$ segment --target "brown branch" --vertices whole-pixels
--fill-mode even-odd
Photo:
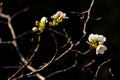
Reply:
[[[83,39],[86,35],[85,33],[83,36],[82,34],[82,38],[81,36],[80,40],[77,41],[74,46],[76,46],[80,44]]]
[[[88,13],[87,14],[87,18],[84,23],[83,31],[83,35],[84,34],[88,33],[86,31],[87,24],[90,18],[91,10],[93,6],[94,2],[94,0],[92,0],[91,4],[88,10],[81,13],[82,14]]]
[[[24,12],[28,11],[29,8],[27,7],[25,8],[24,9],[17,12],[13,15],[11,16],[11,20],[12,19],[18,15]]]
[[[82,52],[78,50],[72,49],[72,51],[77,53],[80,54],[87,54],[92,50],[90,49],[84,52]]]
[[[96,80],[98,73],[102,66],[107,63],[111,61],[111,59],[109,59],[105,61],[100,64],[97,69],[94,77],[94,80]]]
[[[115,80],[114,74],[113,73],[110,67],[109,69],[109,73],[111,76],[113,80]]]
[[[33,72],[28,73],[27,76],[30,77],[30,76],[39,72],[50,65],[53,61],[54,62],[56,56],[58,52],[57,43],[57,41],[53,33],[51,33],[51,34],[54,39],[55,45],[55,50],[56,48],[55,53],[50,61],[45,64],[41,66],[39,66],[41,67]]]
[[[29,58],[27,61],[27,63],[20,67],[16,72],[17,73],[15,73],[11,76],[9,80],[10,80],[14,77],[22,70],[26,67],[28,66],[35,54],[38,50],[40,44],[38,43],[41,41],[38,41],[37,45],[33,52],[33,53]],[[40,36],[39,35],[39,37],[40,37]],[[39,38],[39,40],[40,40],[40,39]]]
[[[55,30],[51,28],[46,28],[49,30],[62,36],[66,37],[66,35]]]
[[[13,79],[24,67],[24,65],[20,67],[13,75],[8,78],[8,80],[13,80]]]
[[[13,80],[17,80],[21,79],[24,75],[22,73],[21,75],[17,77],[12,79]],[[9,79],[8,78],[8,80],[9,80]]]
[[[59,70],[52,73],[46,76],[49,77],[50,77],[56,74],[63,72],[65,72],[73,68],[77,65],[77,52],[75,55],[75,61],[73,65],[62,70]]]
[[[0,66],[0,68],[5,69],[10,69],[15,68],[19,68],[21,66]]]
[[[13,41],[0,41],[0,44],[13,44]]]
[[[72,49],[74,46],[75,45],[71,42],[70,41],[71,44],[69,48],[59,56],[55,59],[55,61],[59,60],[61,58],[67,53],[72,50]]]
[[[31,29],[30,31],[27,31],[17,36],[16,35],[16,40],[23,37],[24,36],[30,33],[32,33]]]
[[[8,27],[10,30],[13,40],[13,46],[15,47],[18,54],[21,60],[24,64],[27,64],[28,63],[25,59],[21,52],[20,53],[18,45],[16,41],[16,36],[13,28],[11,22],[12,18],[13,18],[20,13],[26,11],[27,9],[26,8],[22,10],[15,14],[11,17],[10,16],[3,13],[0,13],[0,17],[7,19],[9,21],[7,23]],[[38,74],[35,75],[41,80],[45,80],[45,79],[42,75]],[[27,68],[32,71],[36,71],[35,70],[32,66],[28,65]],[[13,76],[16,75],[15,73]],[[17,71],[16,73],[18,73]],[[21,68],[22,68],[22,67],[21,66]],[[18,71],[19,71],[19,70],[18,69]],[[12,76],[11,75],[11,77],[12,77]]]
[[[0,15],[2,12],[2,7],[3,3],[1,1],[0,3]]]

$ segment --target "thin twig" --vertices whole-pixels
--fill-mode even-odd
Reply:
[[[72,51],[77,53],[80,54],[87,54],[92,50],[90,49],[84,52],[82,52],[78,50],[72,49]]]
[[[47,29],[60,35],[66,37],[66,35],[57,31],[52,29],[53,28],[47,28]]]
[[[90,18],[91,10],[93,6],[94,2],[94,0],[92,0],[91,4],[88,10],[81,13],[82,14],[87,13],[87,19],[85,20],[83,30],[83,34],[84,34],[88,33],[86,31],[87,24]]]
[[[58,57],[54,60],[56,61],[59,60],[61,58],[67,53],[72,50],[72,49],[74,46],[74,44],[71,44],[69,48]]]
[[[102,66],[107,63],[111,61],[111,59],[109,59],[105,61],[100,64],[97,69],[94,77],[94,80],[96,80],[98,73]]]
[[[73,65],[62,70],[59,70],[52,73],[48,75],[46,76],[49,77],[50,77],[56,74],[63,72],[65,72],[73,68],[77,65],[77,54],[75,54],[75,61]]]
[[[13,28],[11,22],[12,18],[13,18],[17,15],[19,15],[17,14],[25,11],[27,10],[25,9],[22,10],[15,14],[11,17],[10,16],[3,13],[0,13],[0,17],[4,18],[8,20],[7,25],[8,23],[8,27],[11,33],[13,40],[13,46],[15,47],[18,54],[21,60],[24,64],[27,64],[27,62],[22,54],[19,50],[18,44],[17,43],[15,39],[16,39],[16,36]],[[42,75],[38,74],[35,75],[41,80],[45,80],[45,79]],[[35,70],[32,66],[28,65],[27,68],[32,71],[36,71]],[[15,75],[17,74],[13,74],[13,76]],[[17,71],[16,73],[18,73]],[[21,66],[21,68],[22,68],[22,67]],[[18,69],[18,71],[19,71],[19,70]],[[11,77],[12,77],[12,76],[11,75]]]
[[[29,8],[30,7],[28,7],[24,8],[24,9],[17,12],[13,15],[11,16],[11,20],[12,19],[18,15],[22,13],[27,11]]]
[[[20,66],[0,66],[0,68],[5,69],[11,69],[16,68],[20,68]]]
[[[45,64],[41,66],[39,66],[41,67],[33,72],[28,73],[27,75],[28,77],[34,74],[39,72],[48,66],[54,61],[56,56],[58,52],[57,43],[57,41],[53,33],[51,33],[52,37],[54,38],[55,46],[55,53],[50,61]]]
[[[13,41],[0,41],[0,44],[13,44]]]
[[[110,67],[109,69],[109,73],[111,76],[113,80],[115,80],[114,74],[113,73]]]

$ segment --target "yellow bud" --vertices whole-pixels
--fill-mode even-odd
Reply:
[[[60,17],[55,20],[59,23],[63,21],[64,20]]]

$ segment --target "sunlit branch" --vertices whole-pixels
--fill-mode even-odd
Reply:
[[[66,37],[66,35],[55,30],[50,28],[47,29],[58,34],[62,36]]]
[[[80,54],[87,54],[92,50],[90,49],[84,52],[82,52],[78,50],[72,49],[72,51],[77,53]]]
[[[50,77],[56,74],[63,72],[65,72],[75,67],[76,67],[77,63],[77,54],[75,54],[75,61],[73,65],[68,67],[69,68],[67,68],[60,70],[54,72],[46,76],[49,77]]]
[[[67,53],[72,50],[72,49],[74,46],[74,44],[71,44],[69,48],[59,56],[55,59],[55,61],[59,60],[61,58]]]
[[[22,10],[15,14],[13,15],[15,16],[11,17],[10,16],[3,13],[0,13],[0,17],[4,18],[8,20],[7,25],[8,23],[8,29],[9,27],[13,40],[13,44],[16,49],[17,52],[21,60],[24,64],[27,64],[27,62],[23,56],[22,53],[20,53],[18,45],[15,39],[16,39],[16,36],[13,28],[11,22],[12,18],[16,16],[17,14],[25,11],[27,9],[23,10],[25,9]],[[44,80],[45,79],[42,75],[38,74],[35,75],[41,80]],[[27,68],[32,71],[36,71],[35,70],[32,66],[28,65]],[[15,73],[13,76],[16,75]],[[19,71],[19,70],[18,69],[18,71]],[[18,73],[18,72],[17,71],[17,73]],[[12,77],[12,76],[11,75],[11,77]]]
[[[24,36],[28,34],[32,33],[32,31],[27,31],[23,33],[17,36],[16,35],[16,40],[23,37]]]
[[[113,80],[115,80],[114,74],[113,73],[110,67],[109,69],[109,73],[111,76]]]
[[[82,14],[88,13],[87,14],[87,18],[84,23],[83,31],[83,35],[84,34],[88,33],[86,31],[87,24],[90,18],[91,10],[93,6],[94,2],[94,0],[92,0],[91,4],[88,10],[81,13]]]
[[[12,40],[4,41],[0,37],[0,44],[12,44],[15,48],[16,52],[18,55],[21,61],[21,62],[20,66],[12,66],[4,67],[0,66],[0,68],[5,69],[13,69],[13,68],[17,69],[12,75],[8,77],[8,80],[16,80],[21,79],[25,77],[31,77],[35,76],[40,80],[47,80],[45,79],[55,75],[59,73],[65,72],[76,67],[80,67],[83,70],[88,69],[90,73],[91,76],[92,74],[93,79],[96,80],[98,77],[99,72],[101,68],[104,65],[111,61],[111,59],[109,59],[103,62],[98,66],[97,65],[97,70],[96,70],[94,75],[91,67],[96,61],[97,60],[93,59],[85,64],[83,65],[78,65],[78,59],[77,55],[80,55],[78,56],[89,54],[92,49],[95,48],[97,51],[97,47],[100,45],[103,45],[103,43],[101,43],[99,39],[98,43],[95,39],[95,42],[92,38],[90,43],[87,44],[92,47],[90,47],[90,48],[85,51],[83,51],[77,47],[81,46],[82,41],[86,39],[85,38],[87,34],[87,25],[90,19],[95,20],[99,20],[103,18],[96,18],[96,19],[91,17],[91,14],[92,8],[94,4],[94,0],[91,0],[91,2],[89,6],[88,10],[81,12],[83,13],[77,12],[72,12],[70,13],[77,14],[79,18],[80,15],[80,19],[84,19],[85,20],[83,23],[83,27],[82,32],[83,30],[83,34],[75,43],[73,37],[74,35],[72,36],[68,34],[67,30],[63,25],[61,26],[62,30],[63,31],[55,30],[53,27],[55,27],[57,28],[58,23],[63,21],[63,20],[66,16],[66,14],[61,11],[58,11],[59,14],[57,14],[51,17],[57,17],[55,18],[49,19],[54,21],[50,23],[53,25],[51,28],[49,24],[46,28],[46,24],[48,23],[47,19],[49,18],[44,17],[34,25],[38,26],[29,31],[27,31],[17,36],[16,35],[16,34],[13,27],[12,20],[14,18],[18,15],[22,13],[27,11],[29,8],[30,7],[25,8],[21,10],[20,10],[11,16],[6,14],[2,13],[2,8],[3,3],[1,1],[0,6],[0,18],[2,18],[6,20],[4,21],[0,21],[1,24],[3,24],[7,25],[10,31],[12,38]],[[29,63],[33,63],[33,59],[37,52],[39,52],[40,43],[41,39],[41,33],[44,32],[45,29],[49,31],[54,41],[53,45],[54,45],[53,49],[55,50],[51,52],[49,52],[53,54],[48,61],[43,63],[43,65],[42,65],[37,64],[40,66],[36,69]],[[34,46],[32,46],[31,52],[27,57],[27,59],[24,57],[20,50],[19,46],[17,42],[18,39],[20,39],[30,33],[38,33],[37,36],[38,36],[38,40],[34,41],[36,42],[36,45]],[[73,63],[71,65],[61,69],[62,70],[56,70],[49,74],[45,77],[39,73],[45,70],[47,68],[52,64],[52,65],[56,65],[57,64],[56,62],[61,60],[63,59],[65,55],[69,54],[71,52],[75,53],[75,59]],[[63,37],[60,39],[64,38],[63,40],[67,42],[63,44],[62,47],[59,48],[59,46],[57,41],[59,41],[56,36],[58,36]],[[112,68],[109,68],[109,72],[110,76],[114,79],[114,75],[111,69]],[[31,71],[26,73],[22,73],[26,68],[29,70]],[[90,38],[88,36],[88,42],[89,41]],[[96,36],[91,37],[94,38],[96,38]],[[103,42],[106,41],[104,38]],[[98,49],[99,53],[101,52]],[[59,54],[57,53],[62,52]],[[101,40],[101,35],[100,38]],[[32,39],[34,40],[33,37]],[[91,45],[96,45],[94,46]],[[102,50],[101,53],[102,55]],[[97,36],[98,38],[98,35]]]
[[[17,12],[13,15],[11,16],[11,20],[12,19],[18,15],[24,12],[28,11],[29,8],[27,7],[25,8],[24,9]]]
[[[83,36],[82,34],[82,38],[81,36],[80,40],[77,41],[74,45],[76,46],[80,44],[83,39],[86,35],[85,33]]]
[[[0,41],[0,44],[13,44],[13,41]]]
[[[103,65],[111,61],[111,59],[108,59],[108,60],[101,63],[98,67],[95,74],[94,79],[95,80],[97,79],[97,76],[99,71]]]
[[[50,61],[43,65],[38,68],[40,69],[38,69],[33,72],[28,73],[27,76],[29,77],[36,73],[40,72],[42,70],[47,67],[53,62],[54,62],[56,56],[58,52],[58,47],[57,49],[58,44],[57,46],[57,41],[55,37],[54,33],[51,33],[52,36],[54,40],[55,44],[55,53]]]
[[[95,61],[95,59],[94,59],[88,63],[84,65],[83,64],[83,68],[85,68],[91,66]]]
[[[25,66],[21,66],[13,75],[8,78],[8,80],[12,80],[19,72],[20,74],[20,72],[24,67]]]
[[[21,79],[24,75],[22,73],[21,75],[17,77],[12,79],[13,80],[17,80]],[[9,79],[8,78],[8,80],[9,80]]]
[[[5,69],[13,69],[20,68],[20,66],[0,66],[0,68]]]

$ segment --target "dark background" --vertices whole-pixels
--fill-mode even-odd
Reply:
[[[112,60],[109,65],[112,69],[113,72],[115,76],[115,80],[119,80],[120,72],[120,51],[119,53],[120,48],[120,44],[119,39],[120,41],[119,23],[120,13],[119,0],[95,0],[95,2],[91,12],[91,17],[94,19],[90,19],[90,20],[87,27],[87,32],[90,33],[95,33],[102,34],[107,37],[107,40],[106,45],[108,48],[108,49],[105,55],[100,57],[96,56],[95,57],[98,61],[97,65],[99,64],[100,60],[103,61],[109,58],[112,59]],[[60,10],[64,12],[69,13],[69,11],[75,11],[80,12],[84,11],[88,9],[90,4],[90,0],[88,3],[88,0],[63,0],[65,1],[57,0],[42,0],[44,1],[38,0],[4,0],[3,3],[3,13],[5,13],[11,15],[12,15],[18,11],[23,9],[27,7],[29,7],[29,9],[27,12],[23,13],[22,13],[12,20],[13,26],[17,36],[23,33],[23,32],[31,30],[34,25],[35,20],[39,20],[42,16],[46,16],[49,17],[57,11]],[[49,79],[54,80],[78,80],[90,80],[91,76],[90,78],[88,74],[87,76],[87,72],[82,72],[80,68],[76,68],[72,70],[65,73],[65,74],[69,74],[65,76],[61,72],[61,75],[54,76]],[[7,46],[8,47],[1,45],[0,48],[0,66],[7,66],[15,64],[17,65],[19,64],[18,60],[16,63],[15,61],[19,59],[17,55],[18,54],[10,55],[11,47],[11,45]],[[75,15],[68,14],[72,16],[70,22],[72,23],[68,24],[71,27],[69,32],[73,37],[75,41],[78,40],[80,34],[81,36],[82,32],[82,29],[79,27],[82,27],[82,20],[79,24],[79,18]],[[27,53],[25,52],[29,52],[30,47],[28,47],[29,45],[29,40],[30,35],[26,35],[29,36],[24,38],[20,39],[19,43],[21,47],[20,48],[21,52],[23,52],[26,57]],[[4,40],[8,40],[9,37],[10,39],[9,32],[8,30],[7,30],[5,25],[0,25],[0,26],[4,26],[0,31],[0,37],[4,38],[2,39]],[[2,69],[1,68],[0,74],[0,78],[1,80],[5,80],[3,75],[9,75],[9,70],[5,70],[7,72],[3,72],[4,70]],[[39,57],[35,57],[36,59],[37,63],[34,63],[35,67],[39,65],[36,64],[41,64],[44,60],[48,61],[44,58],[40,58],[41,62],[39,62],[37,60],[39,60]],[[43,41],[44,40],[49,44],[51,43],[45,39],[49,39],[45,37],[43,37]],[[47,75],[46,73],[49,73],[49,68],[47,71],[45,70],[46,74],[45,72],[41,72],[45,75]],[[112,80],[104,77],[103,79],[100,78],[99,80]],[[98,21],[94,20],[96,18],[102,18],[102,19]],[[39,50],[46,49],[44,45],[42,49]],[[104,68],[108,69],[108,65]],[[47,56],[50,56],[50,54],[47,54]],[[73,19],[77,19],[76,21]],[[50,35],[44,34],[48,36]],[[5,56],[9,54],[9,56]],[[50,45],[48,46],[51,47]],[[49,51],[51,48],[48,50]]]

